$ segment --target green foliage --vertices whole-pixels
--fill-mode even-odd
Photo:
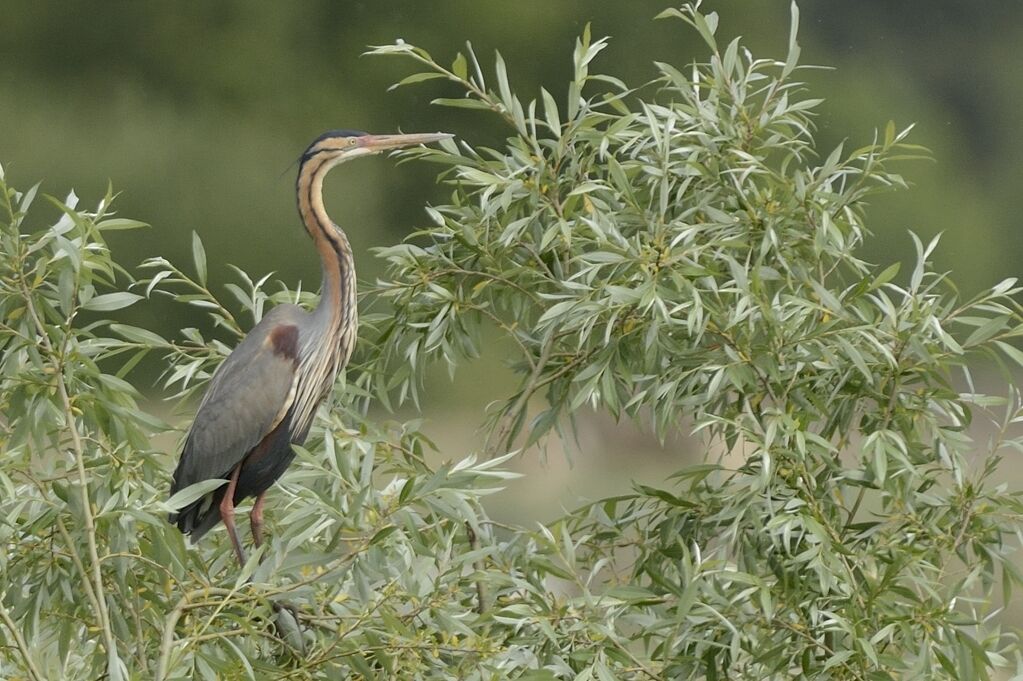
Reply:
[[[0,543],[0,675],[43,679],[139,678],[776,679],[982,678],[1019,660],[1016,639],[992,621],[996,586],[1008,597],[1019,576],[1010,559],[1022,511],[1017,496],[990,482],[1002,453],[1022,448],[1011,430],[1023,412],[1015,387],[994,398],[975,389],[969,365],[987,357],[1019,370],[1023,315],[1011,280],[966,301],[926,264],[936,244],[922,245],[909,277],[860,261],[866,195],[904,183],[889,165],[916,151],[893,126],[864,148],[817,158],[811,134],[814,107],[797,81],[796,21],[785,61],[755,59],[735,40],[719,48],[716,16],[688,6],[664,14],[690,24],[708,44],[710,61],[681,68],[659,63],[657,80],[638,89],[590,69],[606,42],[584,35],[575,47],[575,75],[561,99],[546,91],[523,103],[498,56],[492,86],[472,49],[447,68],[408,43],[374,49],[421,65],[403,84],[454,82],[466,95],[437,101],[503,119],[509,135],[500,149],[453,142],[407,155],[443,165],[451,202],[427,209],[433,224],[404,244],[381,250],[389,271],[375,290],[347,390],[335,395],[272,500],[271,542],[239,572],[226,541],[211,538],[190,549],[163,516],[173,435],[154,447],[150,436],[175,432],[140,408],[126,375],[147,352],[167,358],[166,385],[184,399],[202,387],[229,347],[188,328],[175,340],[106,319],[110,312],[160,293],[211,315],[220,329],[236,337],[272,303],[307,299],[239,272],[230,307],[208,288],[206,253],[196,236],[188,271],[158,257],[144,263],[140,282],[114,263],[102,235],[138,224],[110,216],[108,195],[93,212],[78,210],[72,194],[55,225],[32,229],[25,216],[36,194],[3,187],[0,271]],[[665,485],[594,503],[536,530],[494,525],[481,500],[513,475],[500,468],[515,443],[532,444],[570,423],[582,408],[648,423],[661,434],[689,427],[706,443],[706,463],[680,470]],[[366,416],[365,404],[418,400],[424,368],[440,357],[453,366],[475,356],[496,331],[521,384],[487,415],[488,456],[435,466],[416,423],[380,423]],[[547,406],[529,418],[537,397]]]

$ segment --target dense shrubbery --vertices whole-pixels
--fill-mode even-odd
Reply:
[[[230,308],[209,290],[200,241],[188,272],[158,258],[145,262],[140,282],[114,262],[103,235],[136,223],[109,215],[110,196],[86,212],[69,196],[55,225],[40,229],[25,218],[36,194],[4,187],[0,305],[1,444],[0,674],[38,679],[148,678],[779,679],[985,678],[992,668],[1016,666],[1016,640],[991,621],[996,584],[1008,593],[1019,578],[1010,560],[1021,512],[1017,497],[990,482],[1001,453],[1020,449],[1011,431],[1021,412],[1015,387],[994,398],[974,389],[967,362],[987,357],[1018,369],[1021,312],[1008,281],[966,302],[926,263],[934,244],[923,247],[909,277],[856,259],[864,235],[863,198],[903,182],[889,164],[912,149],[892,126],[865,148],[816,156],[811,136],[813,107],[798,84],[795,30],[786,61],[756,60],[736,41],[718,46],[715,17],[690,6],[667,12],[697,29],[711,49],[710,61],[681,68],[659,63],[657,80],[637,90],[590,69],[604,42],[582,37],[575,50],[575,77],[564,96],[518,100],[499,58],[492,88],[472,50],[447,68],[407,43],[373,50],[412,59],[425,69],[403,81],[452,80],[466,95],[438,102],[505,118],[510,135],[501,149],[461,141],[408,155],[443,164],[451,202],[427,209],[433,223],[403,244],[382,250],[389,273],[368,295],[358,360],[274,496],[271,545],[239,573],[225,541],[189,548],[163,517],[170,456],[151,448],[150,436],[169,427],[139,408],[129,371],[148,352],[168,361],[167,385],[185,397],[203,384],[228,347],[188,328],[177,340],[99,318],[158,292],[210,313],[225,332],[237,337],[268,303],[296,299],[239,273]],[[690,426],[707,444],[706,463],[681,470],[664,484],[590,505],[536,530],[494,526],[480,500],[506,479],[504,452],[564,427],[584,407],[639,421],[663,433]],[[429,445],[413,424],[373,422],[365,406],[418,398],[423,369],[438,358],[455,365],[475,356],[487,328],[497,331],[522,384],[487,416],[489,455],[435,468],[423,456]],[[276,600],[294,605],[301,628],[271,625]],[[977,421],[994,425],[982,441],[972,433]],[[547,407],[533,416],[528,408],[542,395]]]

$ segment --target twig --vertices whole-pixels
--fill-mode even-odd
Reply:
[[[93,607],[98,610],[99,606],[97,597],[89,580],[89,574],[79,554],[62,518],[58,515],[56,521],[57,528],[63,540],[67,546],[70,557],[80,575],[86,595]]]
[[[104,644],[107,654],[107,672],[115,678],[119,678],[121,673],[114,671],[113,666],[119,658],[115,640],[111,629],[96,538],[96,528],[88,488],[88,477],[85,466],[85,455],[64,376],[63,353],[58,356],[53,347],[46,328],[38,314],[22,272],[20,284],[28,312],[32,319],[40,338],[40,342],[54,364],[56,384],[63,408],[66,427],[71,437],[78,478],[80,495],[92,572],[93,587],[95,591],[95,602]]]
[[[476,612],[481,615],[486,611],[487,596],[486,587],[482,575],[475,580],[475,584],[477,593],[477,605]],[[470,550],[476,552],[479,548],[479,543],[477,534],[468,521],[465,524]],[[484,568],[481,560],[476,560],[473,565],[476,571],[482,573]]]
[[[784,620],[783,618],[776,618],[775,621],[783,627],[804,638],[813,646],[819,648],[825,652],[829,657],[834,658],[838,653],[825,643],[816,639],[805,631]],[[852,676],[852,678],[861,679],[865,678],[860,674],[847,662],[843,661],[841,664]]]
[[[20,631],[4,606],[0,601],[0,617],[6,626],[10,631],[16,646],[22,657],[31,678],[35,681],[45,681],[45,677],[41,673],[31,655],[28,647]]]
[[[899,363],[906,344],[901,340],[894,354],[895,366],[892,377],[892,385],[882,421],[876,432],[886,430],[890,424],[899,396],[899,378],[900,374]],[[841,531],[842,536],[849,531],[854,522],[856,514],[864,498],[867,488],[861,485],[852,508],[849,512],[846,523]]]
[[[55,524],[60,535],[67,548],[68,554],[78,573],[87,598],[96,611],[99,607],[98,602],[89,579],[89,574],[78,552],[74,542],[59,512],[55,520]],[[44,482],[50,482],[62,478],[56,478],[40,480],[36,478],[27,471],[17,471],[39,489],[40,493],[45,495],[46,489]]]
[[[177,623],[184,612],[189,609],[200,607],[207,604],[205,601],[193,602],[193,599],[206,596],[221,596],[227,599],[237,595],[234,590],[215,588],[206,588],[185,593],[165,619],[163,632],[155,677],[156,681],[163,681],[167,676],[170,657],[174,647],[174,634]]]
[[[510,446],[509,440],[516,421],[537,388],[540,377],[551,355],[556,335],[552,334],[547,340],[517,400],[503,415],[493,433],[485,450],[488,457],[493,458],[502,446]]]
[[[372,537],[365,537],[362,546],[355,549],[339,559],[333,566],[329,566],[321,573],[293,583],[286,587],[268,590],[261,593],[241,594],[236,588],[230,589],[211,587],[198,589],[185,593],[165,619],[157,665],[156,681],[163,681],[167,677],[170,658],[174,650],[175,638],[175,629],[180,618],[186,610],[204,607],[215,607],[217,614],[230,603],[238,603],[264,599],[289,592],[320,580],[365,551]],[[206,637],[206,631],[212,622],[211,617],[202,628],[202,633],[196,635]],[[199,600],[210,596],[221,597],[219,601]],[[304,619],[300,612],[296,619]],[[276,610],[277,604],[272,601],[272,605]],[[192,637],[184,641],[196,639]]]

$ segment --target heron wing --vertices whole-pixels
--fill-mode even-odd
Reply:
[[[214,478],[226,478],[256,445],[280,423],[294,398],[300,327],[305,313],[293,305],[275,307],[250,332],[215,372],[188,434],[174,477],[170,494],[201,481]]]

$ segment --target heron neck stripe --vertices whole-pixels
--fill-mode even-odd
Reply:
[[[336,268],[338,277],[336,293],[326,288],[333,285],[325,278],[320,304],[333,306],[328,316],[329,322],[339,340],[338,347],[333,352],[340,351],[343,361],[333,361],[334,352],[315,353],[307,358],[311,371],[302,373],[312,378],[300,385],[294,405],[309,405],[309,414],[302,414],[305,427],[310,424],[321,394],[332,384],[337,372],[350,356],[352,347],[351,339],[344,331],[346,327],[353,328],[357,316],[354,289],[354,263],[350,246],[343,232],[327,217],[322,200],[322,179],[331,167],[329,159],[304,163],[300,175],[299,190],[303,181],[308,183],[303,192],[307,211],[312,215],[302,215],[314,241],[326,240],[336,260],[331,262],[326,251],[320,251],[325,268]],[[311,222],[315,223],[315,233]]]
[[[336,151],[335,149],[325,148],[323,149],[318,149],[312,152],[305,154],[302,159],[303,163],[307,162],[316,156],[330,151]]]
[[[321,216],[322,210],[319,210],[314,200],[314,187],[321,170],[326,163],[326,160],[321,160],[314,166],[303,165],[303,172],[308,166],[311,170],[301,173],[303,177],[307,178],[306,197],[306,203],[313,219],[320,232],[327,240],[337,253],[338,249],[332,236],[329,232],[327,226],[323,224]],[[320,206],[322,209],[322,192]],[[326,217],[324,213],[322,217]]]
[[[309,217],[302,215],[303,220],[307,221],[311,218],[318,229],[320,235],[325,239],[342,262],[338,264],[343,268],[351,266],[350,258],[344,243],[340,240],[324,210],[322,199],[322,177],[329,169],[323,170],[327,160],[321,160],[314,167],[307,163],[303,164],[299,185],[303,179],[307,184],[305,202],[310,215]],[[318,179],[321,186],[321,190],[318,203],[316,199],[315,188]],[[317,241],[315,233],[309,230],[311,235]],[[310,225],[306,224],[308,230]]]
[[[323,220],[326,216],[322,201],[322,190],[320,193],[318,206],[314,201],[314,187],[318,180],[322,188],[322,178],[330,168],[325,168],[327,161],[321,161],[311,172],[307,190],[308,194],[307,201],[314,220],[321,233],[331,247],[337,257],[337,263],[339,279],[339,301],[344,301],[348,295],[347,287],[348,271],[353,267],[350,252],[334,233],[332,224],[324,224]]]

